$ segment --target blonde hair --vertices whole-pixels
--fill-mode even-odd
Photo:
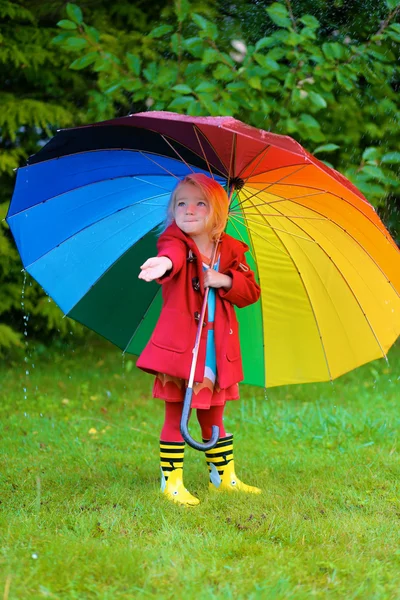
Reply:
[[[204,197],[208,200],[210,208],[210,213],[207,220],[208,230],[210,237],[213,241],[217,240],[224,230],[228,217],[229,202],[227,194],[223,187],[213,179],[206,175],[201,173],[192,173],[180,180],[172,192],[167,208],[167,214],[164,229],[174,222],[174,215],[176,204],[176,198],[179,188],[184,184],[191,184],[198,188]]]

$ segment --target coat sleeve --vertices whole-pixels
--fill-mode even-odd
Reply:
[[[172,263],[172,268],[164,274],[164,276],[156,280],[158,283],[163,284],[171,280],[182,268],[186,259],[186,249],[185,245],[182,241],[170,236],[162,234],[157,243],[157,256],[161,257],[162,256],[168,257]]]
[[[240,252],[238,255],[238,260],[234,267],[226,269],[224,273],[232,278],[232,286],[228,291],[223,288],[218,288],[218,292],[221,297],[240,308],[242,308],[254,303],[259,299],[261,291],[260,287],[255,280],[254,273],[249,267],[246,260],[244,252]]]

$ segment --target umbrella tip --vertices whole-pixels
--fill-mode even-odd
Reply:
[[[231,186],[238,191],[242,189],[245,183],[244,180],[238,177],[235,177],[230,180],[230,182]]]

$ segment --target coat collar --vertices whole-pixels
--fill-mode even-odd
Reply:
[[[232,259],[236,257],[238,253],[242,253],[248,249],[247,245],[240,241],[223,232],[220,239],[220,270],[223,271],[231,263]],[[201,264],[201,256],[197,246],[193,239],[182,231],[176,224],[174,220],[171,225],[168,226],[162,235],[171,236],[184,242],[196,257],[199,262],[198,264]]]

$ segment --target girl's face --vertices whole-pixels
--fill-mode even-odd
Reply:
[[[184,183],[178,187],[175,202],[174,216],[177,226],[183,231],[190,236],[202,235],[208,231],[207,221],[210,214],[210,206],[208,201],[201,192],[195,185],[188,183]]]

